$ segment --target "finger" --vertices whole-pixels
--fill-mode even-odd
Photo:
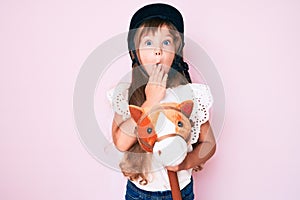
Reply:
[[[162,84],[162,80],[164,75],[164,71],[163,71],[161,66],[158,67],[161,69],[159,69],[156,79],[159,84]]]
[[[160,70],[160,67],[158,65],[154,65],[153,78],[151,79],[155,82],[159,81],[158,80],[157,78]]]
[[[167,81],[168,75],[169,74],[164,74],[161,85],[162,85],[162,87],[166,88]]]
[[[155,67],[153,66],[152,70],[149,77],[149,81],[151,84],[154,80],[153,79],[155,71]]]

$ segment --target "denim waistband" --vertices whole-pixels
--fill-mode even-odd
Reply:
[[[128,200],[140,199],[141,200],[172,200],[172,195],[170,190],[162,191],[146,191],[139,188],[133,183],[132,182],[128,180],[126,190],[126,194],[125,199]],[[192,200],[194,199],[193,188],[193,180],[191,177],[191,182],[184,188],[181,191],[182,199],[185,200]]]

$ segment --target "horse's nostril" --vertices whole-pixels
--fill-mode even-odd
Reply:
[[[158,152],[159,157],[160,156],[162,152],[161,151],[160,149]]]

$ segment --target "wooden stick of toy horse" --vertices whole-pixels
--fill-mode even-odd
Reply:
[[[131,116],[137,124],[137,137],[140,145],[145,151],[153,153],[156,159],[164,166],[175,166],[181,163],[187,155],[187,149],[190,138],[191,126],[189,118],[193,108],[193,100],[189,100],[179,103],[162,103],[154,107],[146,113],[143,108],[132,105],[129,106]],[[168,174],[173,200],[182,200],[181,196],[177,174],[177,173],[168,170]]]

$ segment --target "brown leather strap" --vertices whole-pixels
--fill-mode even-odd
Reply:
[[[178,180],[177,173],[172,171],[167,170],[170,184],[171,188],[172,198],[174,200],[182,200],[179,184]]]

